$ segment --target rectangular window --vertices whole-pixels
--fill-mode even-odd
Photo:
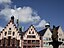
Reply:
[[[24,44],[27,44],[27,40],[24,40]]]
[[[31,40],[28,40],[28,44],[31,44]]]
[[[8,31],[8,34],[11,35],[11,31]]]
[[[35,40],[37,41],[35,42],[39,44],[39,40]]]
[[[32,40],[32,43],[35,44],[37,42],[34,40]]]
[[[37,38],[34,36],[32,36],[32,38]]]
[[[35,35],[28,35],[27,38],[36,38]]]

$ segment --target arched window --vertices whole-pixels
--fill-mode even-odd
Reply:
[[[7,32],[5,32],[5,37],[7,34]]]
[[[34,31],[31,33],[34,34]]]
[[[30,34],[31,34],[30,30],[29,33]]]
[[[15,34],[15,32],[13,32],[13,37]]]

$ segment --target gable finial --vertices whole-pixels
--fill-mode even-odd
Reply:
[[[14,16],[13,17],[12,15],[11,20],[14,24]]]

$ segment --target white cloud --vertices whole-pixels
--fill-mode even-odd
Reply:
[[[0,26],[0,31],[2,31],[3,27]]]
[[[36,26],[34,27],[39,28],[45,28],[45,26],[47,22],[45,20],[41,20],[41,22]]]
[[[11,3],[11,0],[0,0],[0,3]]]
[[[40,19],[40,15],[39,17],[37,13],[33,11],[31,7],[22,7],[24,8],[19,7],[19,8],[12,9],[10,8],[6,8],[2,10],[1,9],[0,15],[2,15],[6,16],[6,20],[9,20],[12,15],[15,17],[15,21],[18,17],[20,21],[21,22],[27,23],[30,22],[38,22]]]

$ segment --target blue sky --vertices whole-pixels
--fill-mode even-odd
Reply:
[[[32,19],[29,21],[29,20],[27,20],[27,18],[23,18],[26,19],[27,21],[23,20],[20,21],[20,25],[23,26],[27,29],[31,24],[34,24],[35,26],[39,26],[35,28],[40,28],[38,30],[43,29],[44,25],[42,25],[42,27],[40,26],[41,24],[45,24],[45,23],[50,22],[50,25],[52,26],[54,25],[57,26],[60,25],[64,31],[64,22],[63,22],[64,21],[64,0],[9,0],[9,1],[5,1],[6,0],[0,1],[0,11],[1,13],[0,13],[0,25],[2,27],[6,26],[7,23],[9,22],[9,19],[8,18],[10,17],[5,15],[9,15],[9,11],[8,14],[5,11],[4,14],[2,13],[3,11],[2,10],[7,9],[7,10],[10,9],[10,10],[13,9],[13,11],[19,10],[18,9],[21,10],[21,11],[18,12],[14,12],[19,14],[19,16],[24,14],[19,14],[19,12],[22,12],[22,10],[25,11],[26,10],[27,12],[29,13],[30,16],[31,16],[29,19],[32,17]],[[36,23],[34,23],[35,18],[37,20]],[[13,13],[13,15],[18,15]],[[24,8],[25,10],[23,10]],[[31,12],[30,14],[29,12]],[[28,11],[30,11],[28,12]],[[36,12],[34,13],[34,12]],[[36,17],[38,17],[36,18]],[[15,8],[16,8],[16,9]],[[20,8],[20,9],[19,8]],[[5,13],[6,13],[6,14]],[[26,13],[27,14],[27,13]],[[27,15],[28,16],[28,15]],[[17,19],[17,18],[16,19]],[[22,19],[22,18],[21,19]],[[27,21],[28,21],[28,22]],[[40,24],[40,25],[39,24]]]

